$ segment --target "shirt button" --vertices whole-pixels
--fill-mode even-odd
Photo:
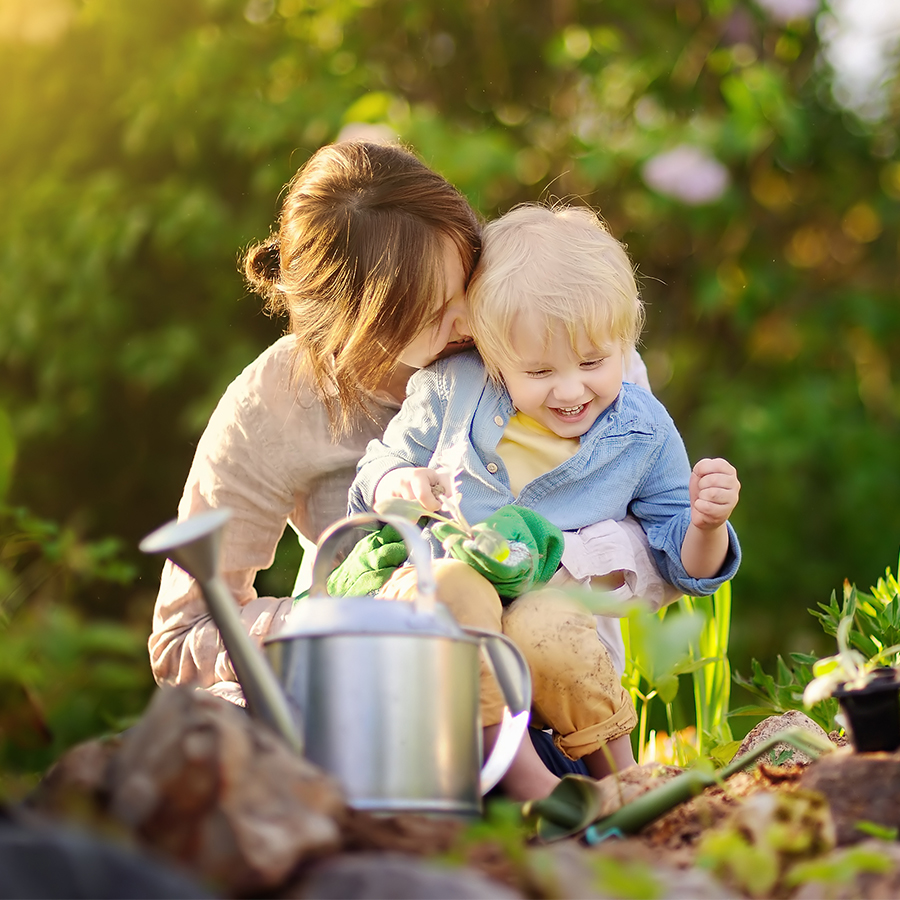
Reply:
[[[486,467],[491,474],[495,474],[498,470],[498,466],[493,463],[489,463]]]
[[[502,416],[498,415],[494,417],[494,421],[496,425],[501,426],[505,425],[504,424],[504,420]]]

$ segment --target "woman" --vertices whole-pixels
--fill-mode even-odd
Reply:
[[[234,514],[222,540],[223,577],[241,606],[241,615],[249,633],[259,640],[280,627],[292,604],[291,598],[257,597],[253,584],[257,572],[270,566],[287,522],[312,543],[326,526],[346,514],[347,491],[367,442],[381,434],[402,400],[409,374],[439,357],[471,346],[465,319],[464,292],[481,244],[479,222],[465,199],[453,186],[398,146],[350,142],[323,147],[301,168],[289,186],[275,234],[247,252],[244,265],[249,284],[264,297],[270,310],[289,314],[291,332],[262,353],[227,389],[199,442],[178,511],[179,520],[214,507],[230,507]],[[159,683],[196,683],[232,700],[240,699],[240,688],[196,582],[168,561],[163,572],[149,644],[153,673]]]

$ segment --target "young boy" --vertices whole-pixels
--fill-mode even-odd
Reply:
[[[511,503],[534,511],[565,532],[575,532],[605,520],[623,520],[630,512],[643,526],[656,565],[665,580],[687,595],[707,595],[735,574],[741,557],[738,542],[728,519],[737,502],[740,486],[734,468],[723,459],[703,459],[691,469],[682,440],[666,410],[649,392],[623,380],[623,363],[639,338],[644,315],[628,255],[592,212],[584,208],[518,207],[485,228],[483,253],[467,293],[470,326],[480,354],[464,353],[421,370],[410,381],[406,400],[381,441],[371,441],[350,492],[350,511],[363,511],[390,497],[414,499],[432,511],[441,505],[434,493],[447,486],[432,465],[450,450],[461,457],[460,506],[468,522],[480,522]],[[585,618],[559,604],[540,603],[540,593],[526,594],[499,612],[497,625],[519,645],[531,665],[535,686],[535,718],[553,728],[557,745],[570,758],[582,758],[596,778],[633,762],[628,734],[635,724],[633,707],[616,679],[606,651]]]

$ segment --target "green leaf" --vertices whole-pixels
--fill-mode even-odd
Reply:
[[[741,745],[742,741],[738,740],[733,740],[712,746],[709,752],[709,756],[717,766],[721,767],[730,762]]]
[[[773,710],[771,706],[764,706],[745,705],[729,710],[728,717],[747,716],[770,716]]]
[[[689,674],[721,661],[721,657],[705,657],[697,660],[686,660],[675,665],[671,672],[676,675]]]
[[[859,831],[870,836],[878,838],[882,840],[893,842],[897,840],[900,829],[894,826],[886,826],[867,820],[860,820],[854,823],[854,828]]]
[[[673,674],[663,674],[656,677],[655,682],[656,689],[660,700],[664,703],[671,703],[677,695],[679,687],[679,681],[677,676]]]
[[[690,659],[690,647],[696,643],[703,626],[703,618],[696,614],[683,614],[669,615],[662,619],[656,615],[634,613],[629,614],[629,625],[632,656],[640,661],[640,665],[651,685],[655,686],[660,677],[673,674],[676,667]]]

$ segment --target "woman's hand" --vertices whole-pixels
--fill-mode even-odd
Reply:
[[[375,491],[374,500],[375,505],[391,498],[397,498],[416,501],[427,511],[434,512],[441,508],[443,495],[450,492],[450,486],[445,476],[432,469],[424,467],[405,467],[392,470],[384,475],[379,481]]]
[[[738,501],[741,486],[734,467],[726,459],[701,459],[693,468],[690,479],[689,488],[691,507],[691,521],[694,526],[704,531],[712,530],[721,527],[728,520]]]

